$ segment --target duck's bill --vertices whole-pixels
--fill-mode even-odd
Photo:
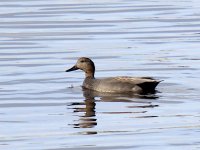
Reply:
[[[68,72],[73,71],[76,70],[80,69],[75,66],[73,66],[73,67],[65,71]]]

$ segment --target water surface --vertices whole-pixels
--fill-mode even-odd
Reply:
[[[0,35],[0,95],[0,148],[4,150],[14,149],[19,150],[36,150],[93,149],[97,150],[114,149],[190,149],[194,150],[200,148],[200,140],[199,136],[200,126],[199,77],[200,71],[200,31],[200,3],[194,0],[182,1],[163,1],[159,0],[151,1],[142,0],[138,2],[129,0],[78,1],[29,0],[23,1],[12,0],[6,1],[2,0],[0,4]],[[157,87],[158,93],[152,97],[139,97],[127,95],[112,95],[82,91],[81,86],[84,76],[81,71],[67,73],[63,71],[75,64],[77,57],[86,56],[92,58],[96,65],[96,77],[121,75],[134,76],[152,76],[158,79],[165,80]]]

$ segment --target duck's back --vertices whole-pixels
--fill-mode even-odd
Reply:
[[[83,87],[93,90],[101,92],[111,92],[116,93],[131,92],[139,94],[152,92],[155,91],[155,88],[160,81],[158,81],[152,78],[148,77],[133,77],[122,76],[118,77],[114,77],[99,79],[89,78],[85,78],[84,82],[83,83]]]

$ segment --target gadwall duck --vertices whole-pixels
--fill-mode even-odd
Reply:
[[[94,62],[90,59],[86,57],[83,57],[79,58],[76,64],[71,68],[65,71],[68,72],[80,69],[84,71],[85,73],[85,78],[82,86],[84,88],[100,92],[119,93],[131,93],[129,92],[136,94],[146,94],[155,92],[155,88],[161,81],[156,80],[150,77],[130,77],[126,76],[110,77],[99,79],[95,78],[94,73],[95,75],[95,67]]]

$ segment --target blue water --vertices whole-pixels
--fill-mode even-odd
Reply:
[[[34,150],[93,149],[97,150],[112,149],[158,149],[169,150],[186,149],[196,150],[200,149],[200,139],[199,135],[200,129],[200,103],[199,95],[200,87],[199,83],[200,65],[200,2],[194,0],[182,1],[177,0],[171,1],[163,1],[159,0],[151,1],[112,0],[94,1],[89,0],[85,1],[74,0],[69,1],[37,0],[19,1],[15,0],[3,1],[0,4],[0,98],[0,149],[7,150]],[[151,76],[164,81],[157,87],[158,93],[152,98],[131,97],[120,95],[110,95],[82,92],[81,85],[85,75],[80,71],[66,73],[65,70],[71,67],[81,55],[92,58],[96,66],[96,77],[119,76]]]

